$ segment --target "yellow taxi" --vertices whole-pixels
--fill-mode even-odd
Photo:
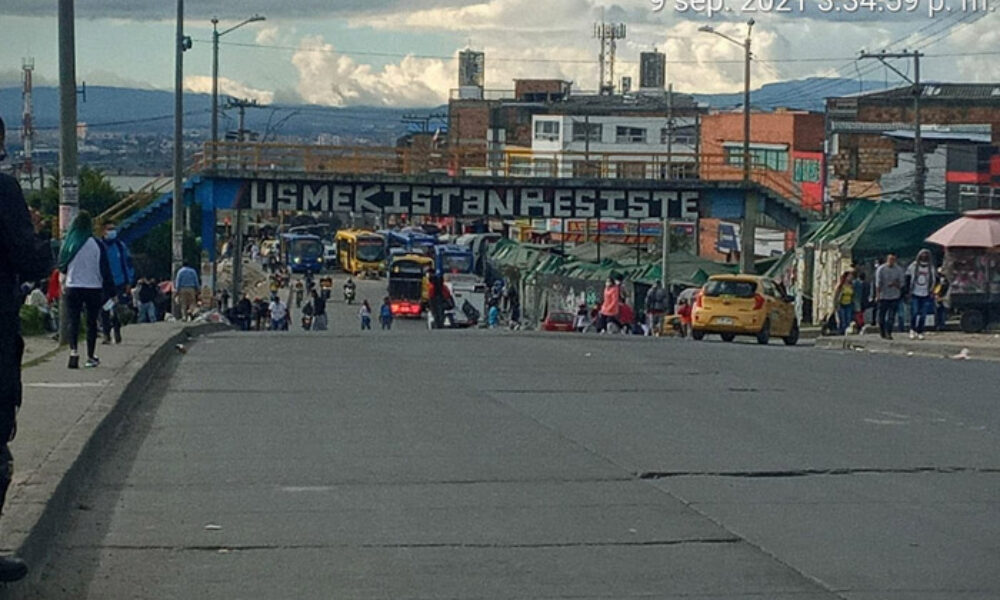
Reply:
[[[732,341],[736,335],[755,336],[759,344],[767,344],[772,336],[781,338],[787,346],[796,344],[799,338],[799,327],[795,314],[793,300],[779,283],[765,277],[749,275],[715,275],[710,278],[696,295],[692,312],[692,338],[699,341],[707,334],[719,334],[725,342]]]

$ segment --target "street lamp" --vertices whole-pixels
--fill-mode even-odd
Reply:
[[[219,19],[215,16],[211,20],[213,27],[212,40],[213,44],[212,85],[211,143],[210,164],[213,169],[216,165],[218,137],[218,94],[219,38],[247,24],[267,20],[263,15],[255,14],[249,18],[223,31],[218,30]],[[212,293],[215,294],[217,290],[218,262],[218,255],[216,234],[217,216],[217,211],[213,197],[212,209],[213,227]],[[234,261],[239,260],[241,249],[237,248],[234,254]],[[234,303],[239,298],[233,298]]]
[[[699,28],[700,32],[711,33],[723,38],[730,42],[742,47],[744,51],[744,88],[743,111],[744,120],[743,127],[743,181],[745,192],[744,223],[741,240],[741,271],[747,273],[754,273],[754,250],[755,230],[757,215],[757,200],[756,195],[750,193],[751,172],[750,131],[751,116],[750,109],[750,63],[752,55],[751,50],[751,34],[755,21],[751,18],[747,23],[747,33],[743,42],[721,32],[709,25],[705,25]]]

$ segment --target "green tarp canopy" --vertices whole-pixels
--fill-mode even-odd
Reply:
[[[806,239],[804,243],[813,243],[817,245],[836,245],[850,249],[854,261],[861,261],[878,258],[893,252],[904,259],[912,258],[927,245],[924,241],[928,236],[959,216],[952,212],[899,201],[874,202],[870,201],[856,201],[831,219]]]

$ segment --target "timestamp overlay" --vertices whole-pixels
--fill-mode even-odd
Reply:
[[[680,14],[711,16],[721,14],[741,14],[748,15],[779,14],[813,16],[837,14],[871,16],[901,14],[924,15],[930,18],[941,17],[954,13],[991,13],[996,11],[994,4],[1000,5],[1000,0],[967,0],[650,0],[653,12],[671,10]]]

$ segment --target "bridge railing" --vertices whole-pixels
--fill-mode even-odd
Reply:
[[[695,179],[738,182],[743,176],[742,165],[729,163],[725,155],[683,152],[539,152],[526,148],[494,150],[486,146],[463,145],[455,148],[292,145],[275,143],[240,142],[207,143],[200,162],[203,168],[226,172],[266,171],[351,174],[390,174],[405,175],[438,174],[458,176],[558,177],[630,179]],[[801,204],[802,190],[787,174],[772,170],[762,163],[751,164],[751,180]]]

